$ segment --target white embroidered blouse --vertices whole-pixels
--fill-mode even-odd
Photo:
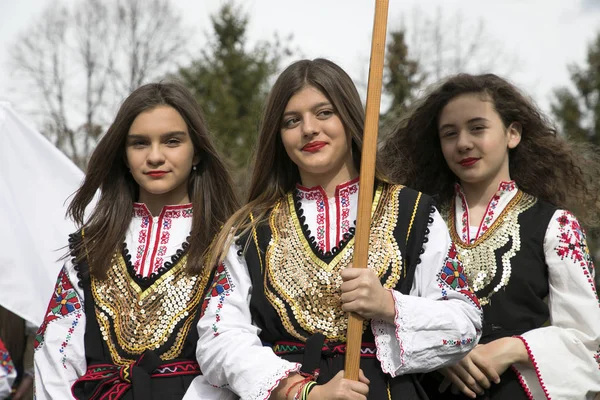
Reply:
[[[409,296],[392,290],[396,311],[394,324],[378,320],[371,321],[377,352],[383,371],[391,376],[428,371],[457,361],[477,343],[481,332],[481,309],[470,297],[445,285],[440,279],[443,267],[453,249],[446,225],[436,210],[429,226],[430,231]],[[270,347],[264,347],[259,337],[260,329],[253,324],[249,306],[252,284],[244,257],[238,254],[239,247],[232,243],[221,268],[228,289],[219,293],[219,297],[209,302],[204,315],[198,323],[199,339],[197,354],[201,368],[209,383],[216,386],[226,386],[244,399],[267,399],[280,381],[301,368],[299,364],[286,361],[276,355]],[[305,220],[320,249],[325,252],[338,244],[341,237],[356,225],[358,184],[356,180],[338,186],[334,198],[327,198],[322,188],[297,187]]]
[[[192,223],[192,204],[186,204],[164,207],[158,216],[153,216],[144,203],[134,203],[134,215],[126,236],[126,245],[131,257],[131,263],[138,276],[147,277],[159,270],[181,246],[187,239],[191,231]]]
[[[529,331],[518,337],[525,343],[533,367],[517,364],[513,366],[525,391],[530,399],[593,399],[595,393],[600,393],[600,305],[594,281],[594,266],[587,246],[584,232],[575,216],[568,211],[559,209],[555,211],[546,230],[542,249],[548,269],[549,290],[548,303],[550,314],[550,325]],[[457,185],[455,208],[455,228],[463,243],[471,243],[492,228],[500,215],[519,192],[515,181],[501,183],[497,191],[490,201],[483,219],[476,229],[469,217],[468,205],[461,188]],[[465,270],[469,271],[469,265],[465,263]]]

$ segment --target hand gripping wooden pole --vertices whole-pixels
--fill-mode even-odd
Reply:
[[[366,114],[361,163],[357,223],[355,238],[353,262],[353,268],[367,268],[371,217],[374,183],[379,118],[387,25],[389,0],[376,0],[374,24],[372,42],[366,108]],[[349,317],[347,335],[347,344],[345,364],[345,378],[354,380],[358,380],[360,365],[360,353],[363,322],[362,318],[355,313],[351,313]]]

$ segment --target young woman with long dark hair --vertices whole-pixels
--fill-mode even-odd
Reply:
[[[153,83],[138,88],[123,102],[114,121],[92,154],[84,181],[71,203],[67,212],[82,228],[70,238],[71,257],[60,273],[45,319],[38,333],[35,354],[37,399],[182,399],[194,379],[194,391],[205,398],[220,398],[226,391],[203,385],[195,355],[200,304],[212,270],[204,262],[211,241],[221,226],[235,210],[237,204],[229,175],[209,136],[200,108],[190,93],[182,86],[172,83]],[[98,203],[86,220],[85,211],[99,189]]]

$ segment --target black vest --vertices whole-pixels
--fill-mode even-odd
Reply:
[[[549,293],[548,272],[544,251],[544,240],[549,223],[557,208],[547,203],[537,200],[530,196],[534,204],[520,213],[517,218],[518,224],[518,236],[509,232],[508,240],[505,245],[495,250],[492,260],[497,266],[496,273],[487,286],[477,289],[476,294],[480,299],[489,298],[488,303],[482,306],[484,317],[484,322],[482,336],[480,343],[488,343],[499,338],[522,334],[530,330],[542,327],[549,319],[549,309],[545,299]],[[505,285],[501,285],[502,273],[510,267],[510,277]],[[514,255],[508,258],[508,264],[503,265],[503,255],[512,250],[516,250]],[[469,278],[469,265],[465,263],[465,272]],[[457,248],[462,252],[461,243],[457,241]],[[519,248],[515,249],[515,245],[518,240]],[[476,246],[470,251],[478,251]],[[493,290],[500,285],[499,290]]]
[[[131,304],[134,298],[127,298],[125,287],[143,292],[151,292],[166,275],[182,276],[177,271],[184,268],[185,243],[183,249],[155,274],[147,278],[136,276],[130,261],[130,255],[124,250],[116,254],[115,263],[109,272],[108,280],[92,282],[95,278],[90,277],[87,259],[77,263],[73,260],[79,281],[78,285],[84,290],[86,325],[84,342],[87,366],[87,371],[73,386],[73,395],[79,399],[93,400],[105,395],[115,399],[147,400],[160,399],[174,400],[182,398],[195,376],[200,374],[195,352],[198,339],[196,326],[200,315],[200,306],[207,280],[199,277],[194,287],[202,292],[192,295],[193,310],[185,317],[178,320],[171,318],[160,324],[162,334],[172,327],[172,332],[156,348],[134,351],[120,344],[135,337],[140,338],[140,347],[149,347],[143,341],[155,332],[142,332],[148,326],[141,326],[140,331],[131,332],[130,320],[140,317],[138,304]],[[157,301],[147,297],[143,306],[139,300],[139,306],[148,308],[141,313],[155,311],[159,308],[169,307],[169,298],[163,298],[156,292]],[[113,300],[124,293],[127,300],[117,303]],[[70,239],[72,244],[82,238],[77,234]],[[117,293],[104,299],[108,291]],[[98,315],[103,315],[104,322],[99,321]],[[123,318],[123,324],[119,324],[119,317]]]
[[[237,241],[241,255],[244,244],[248,244],[244,255],[252,281],[251,312],[254,323],[261,329],[260,337],[264,344],[272,347],[279,356],[290,361],[303,363],[303,372],[311,372],[318,367],[319,371],[318,384],[324,384],[344,368],[345,350],[345,329],[341,332],[335,331],[335,326],[323,334],[317,326],[299,322],[293,300],[285,301],[286,291],[297,291],[295,278],[276,277],[283,269],[271,264],[273,260],[281,260],[287,269],[295,263],[319,270],[320,266],[326,270],[333,265],[350,262],[352,257],[354,229],[330,252],[324,253],[318,249],[304,220],[299,202],[294,194],[288,194],[288,198],[283,200],[272,210],[268,221],[260,225],[254,231]],[[434,210],[431,198],[408,188],[381,184],[376,192],[375,199],[378,203],[372,218],[371,241],[369,264],[377,264],[378,258],[373,249],[373,243],[381,239],[387,240],[399,249],[402,259],[399,265],[380,265],[379,275],[382,283],[393,282],[393,289],[405,294],[409,294],[424,242],[428,240],[428,224],[433,221],[431,215]],[[369,399],[427,399],[415,376],[407,375],[392,378],[382,372],[380,363],[375,356],[374,338],[369,325],[365,324],[362,354],[360,366],[370,381]],[[320,304],[339,303],[339,294],[333,294],[334,299],[322,300],[333,292],[340,291],[333,284],[330,292],[319,292],[323,297],[314,296],[313,313],[317,314],[324,310],[317,310]],[[389,229],[387,234],[374,238],[374,227]],[[305,250],[300,254],[294,252],[278,257],[277,252],[297,249],[301,247]],[[291,285],[282,290],[280,284]],[[337,311],[333,306],[325,312]],[[310,294],[305,294],[305,298],[310,302]]]
[[[476,291],[476,295],[481,299],[488,299],[486,304],[482,306],[484,317],[483,331],[480,343],[485,344],[500,338],[521,335],[526,332],[543,326],[549,319],[549,309],[545,300],[549,292],[548,271],[544,251],[544,240],[549,223],[557,208],[547,203],[538,200],[527,194],[521,193],[524,202],[528,201],[532,204],[519,213],[516,219],[518,223],[518,232],[508,230],[506,243],[487,256],[489,263],[497,266],[496,272],[488,284]],[[484,397],[491,400],[526,400],[527,396],[520,384],[517,376],[510,367],[501,377],[501,383],[497,385],[493,384]],[[430,373],[422,381],[431,399],[468,399],[462,395],[451,395],[449,390],[442,395],[436,391],[442,378],[436,373]],[[447,221],[453,231],[452,236],[460,253],[478,251],[479,239],[468,247],[458,239],[452,214]],[[510,277],[505,284],[501,283],[503,271],[510,267]],[[468,263],[463,259],[465,271],[468,278],[473,274]],[[491,240],[490,236],[481,236],[481,240]],[[516,250],[512,257],[506,257],[507,253]],[[508,261],[503,266],[503,255]],[[492,224],[490,230],[496,227]],[[517,243],[519,248],[514,248]]]

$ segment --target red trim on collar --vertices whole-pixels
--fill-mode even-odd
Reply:
[[[496,192],[500,191],[501,190],[507,190],[511,191],[517,189],[518,185],[517,185],[515,180],[511,180],[509,181],[502,181],[498,184],[498,188]],[[462,194],[464,197],[464,192],[461,185],[459,183],[455,183],[454,187],[455,189],[455,193],[458,194]]]
[[[359,182],[359,177],[356,177],[356,178],[340,184],[336,186],[335,191],[335,196],[337,196],[340,190],[357,183]],[[309,192],[319,190],[324,192],[324,189],[319,185],[311,187],[310,188],[302,185],[303,184],[297,183],[296,186],[297,189],[305,192]]]
[[[133,202],[134,215],[137,217],[142,217],[147,216],[152,218],[153,217],[151,213],[147,207],[145,203]],[[178,205],[166,205],[162,208],[160,213],[157,217],[162,217],[165,213],[169,211],[173,211],[189,209],[193,208],[193,203],[185,203]]]

